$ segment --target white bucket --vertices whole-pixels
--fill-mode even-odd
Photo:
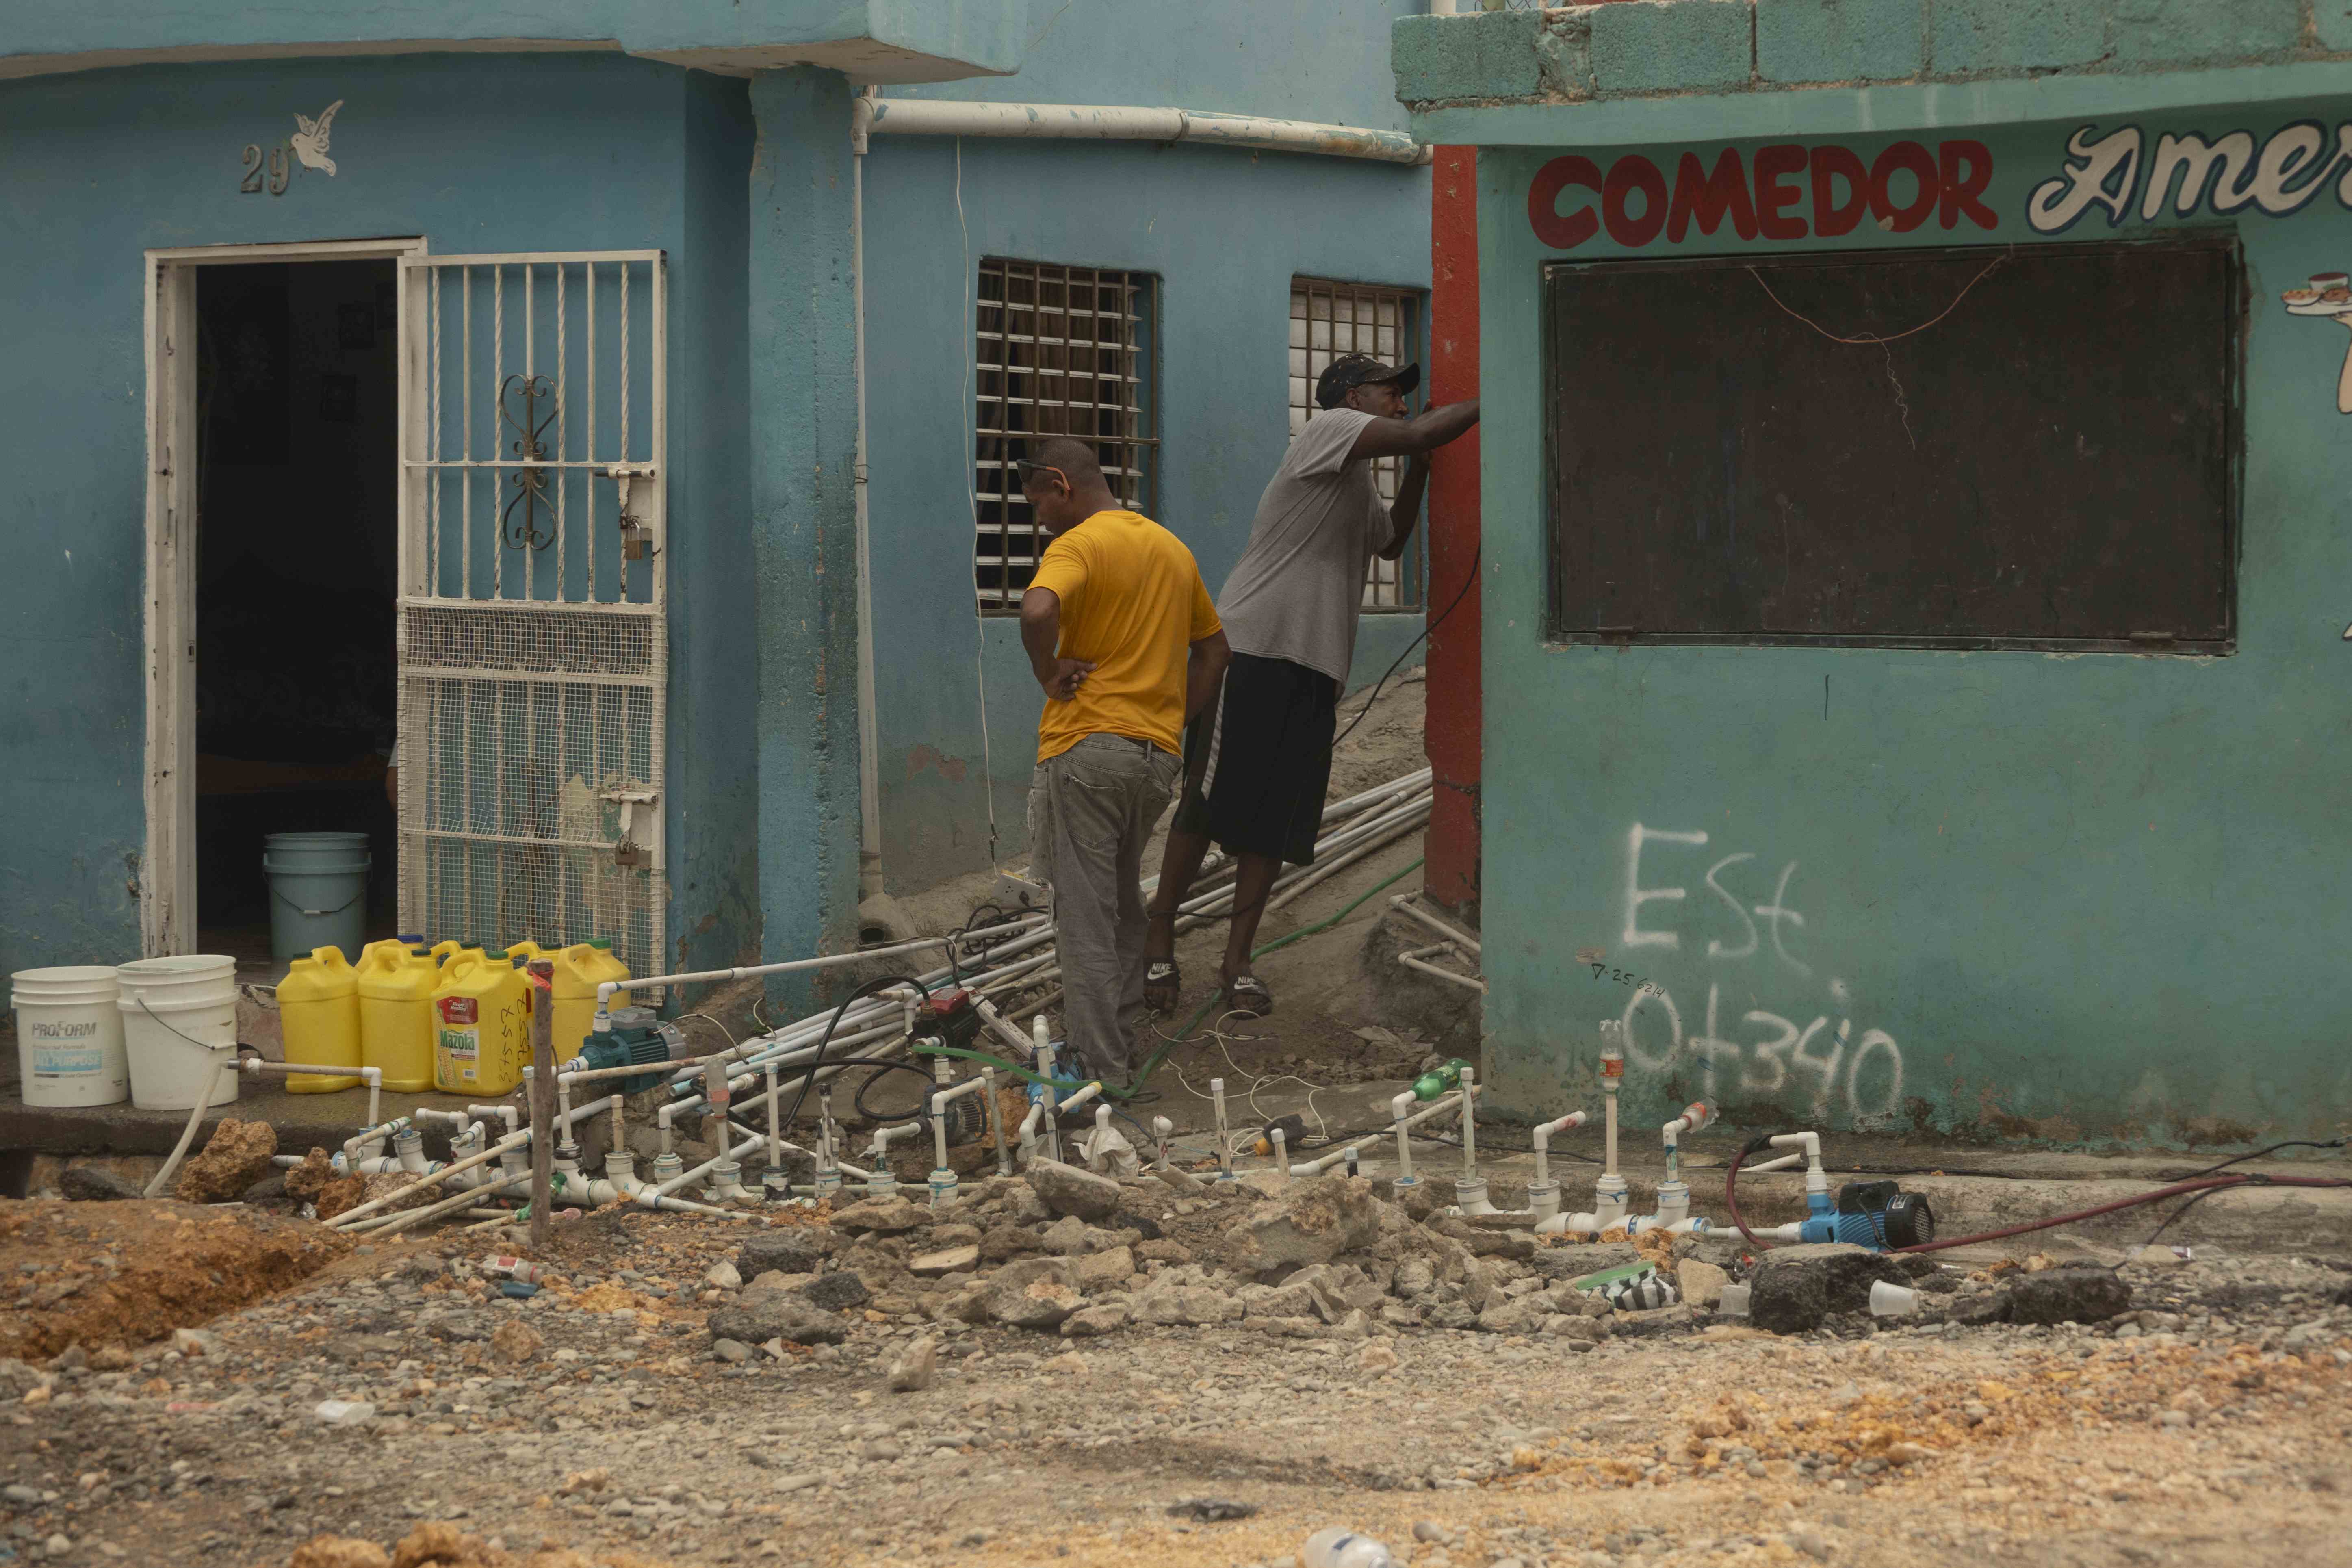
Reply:
[[[46,1107],[102,1106],[122,1101],[129,1092],[122,1021],[117,1006],[118,987],[115,969],[102,966],[67,966],[23,970],[12,975],[12,1004],[16,1011],[21,1090],[24,1104]]]
[[[233,1103],[237,1097],[235,1053],[237,998],[233,956],[187,955],[134,961],[115,970],[133,1105],[141,1110],[188,1110],[195,1106],[215,1060],[226,1063],[208,1105]]]

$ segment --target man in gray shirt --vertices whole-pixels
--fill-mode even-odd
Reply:
[[[1426,453],[1458,437],[1479,420],[1475,399],[1408,416],[1406,399],[1419,384],[1419,366],[1390,367],[1363,355],[1346,355],[1326,367],[1316,387],[1319,408],[1295,437],[1260,501],[1248,544],[1225,584],[1217,609],[1234,654],[1217,699],[1187,727],[1185,790],[1168,839],[1147,938],[1145,1002],[1160,1012],[1175,1006],[1181,982],[1173,956],[1175,916],[1213,840],[1239,862],[1235,901],[1221,976],[1224,1008],[1252,1017],[1272,1011],[1273,997],[1251,971],[1250,954],[1265,901],[1284,862],[1311,864],[1328,784],[1339,699],[1349,671],[1367,570],[1374,553],[1391,561],[1402,554],[1416,523],[1427,480]],[[1372,458],[1411,457],[1393,507],[1381,501],[1371,472]]]

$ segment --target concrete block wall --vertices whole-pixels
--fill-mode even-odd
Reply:
[[[1398,97],[1417,108],[1791,89],[1872,83],[1967,81],[2266,64],[2352,54],[2352,0],[1613,0],[1598,5],[1400,18],[1391,30]]]

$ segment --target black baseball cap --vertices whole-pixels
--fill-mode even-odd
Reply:
[[[1382,363],[1368,355],[1351,354],[1337,357],[1324,369],[1317,383],[1317,401],[1325,410],[1338,406],[1349,390],[1360,384],[1393,383],[1402,395],[1408,395],[1418,387],[1422,374],[1417,363],[1396,368]]]

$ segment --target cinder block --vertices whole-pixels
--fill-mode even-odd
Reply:
[[[1755,16],[1750,0],[1625,0],[1587,10],[1594,80],[1602,92],[1667,92],[1745,84],[1751,79]]]
[[[2101,0],[1935,0],[1928,65],[1936,75],[1979,73],[2011,74],[2027,70],[2061,68],[2095,62],[2105,50],[2105,6]]]
[[[2298,45],[2300,35],[2300,0],[2119,0],[2115,11],[2112,34],[2115,59],[2129,64],[2225,63],[2287,52]],[[2326,11],[2343,9],[2342,0],[2320,0],[2315,8],[2324,22]]]
[[[1501,11],[1449,16],[1415,16],[1397,18],[1391,29],[1392,67],[1399,100],[1421,102],[1534,97],[1540,86],[1537,40],[1544,20],[1538,11]]]
[[[2352,4],[2345,0],[2313,0],[2313,13],[2317,43],[2322,49],[2334,52],[2352,50]]]
[[[1757,60],[1759,78],[1771,82],[1822,82],[1899,80],[1916,77],[1925,69],[1924,28],[1925,0],[1757,0]]]

